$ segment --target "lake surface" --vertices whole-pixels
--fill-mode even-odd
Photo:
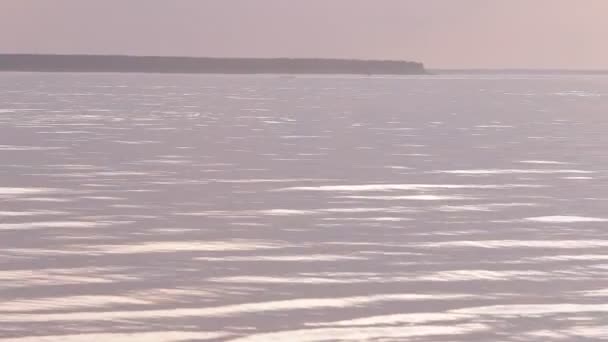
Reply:
[[[438,76],[390,78],[324,77],[47,74],[0,73],[0,341],[156,341],[312,342],[323,341],[588,341],[608,338],[608,77],[563,76],[499,77]]]

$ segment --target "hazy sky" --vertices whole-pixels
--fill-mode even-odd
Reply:
[[[151,55],[226,56],[251,57],[331,57],[401,59],[422,61],[429,67],[480,67],[608,68],[608,0],[0,0],[0,53],[26,52],[31,53],[97,53]]]

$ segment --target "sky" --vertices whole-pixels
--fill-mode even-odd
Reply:
[[[409,60],[424,62],[428,68],[539,68],[608,69],[608,0],[0,0],[0,53],[64,53],[244,57],[308,57]]]

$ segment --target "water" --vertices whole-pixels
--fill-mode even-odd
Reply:
[[[4,73],[0,91],[0,341],[297,341],[511,341],[588,340],[608,338],[608,137],[608,78],[575,76],[358,78],[352,77],[201,76],[28,74]]]

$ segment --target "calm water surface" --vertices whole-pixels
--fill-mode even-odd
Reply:
[[[314,342],[323,341],[582,341],[608,339],[608,77],[563,76],[539,77],[443,77],[379,78],[330,77],[19,74],[0,73],[0,341],[154,341]]]

